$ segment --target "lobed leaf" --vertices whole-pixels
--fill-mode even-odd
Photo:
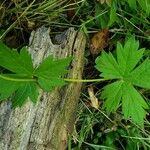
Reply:
[[[111,53],[107,54],[106,52],[103,52],[101,56],[99,56],[96,60],[96,68],[101,72],[103,72],[99,75],[105,78],[103,79],[114,79],[118,80],[104,87],[103,91],[102,92],[102,98],[106,100],[104,104],[104,106],[106,109],[108,113],[109,113],[116,110],[119,106],[119,105],[122,100],[122,110],[124,115],[126,119],[131,118],[136,123],[143,127],[144,121],[144,119],[146,115],[146,109],[148,109],[149,108],[147,104],[141,95],[137,91],[134,87],[135,86],[150,89],[150,60],[146,59],[142,64],[138,65],[143,56],[144,50],[146,49],[142,49],[138,50],[139,46],[139,42],[135,40],[135,38],[134,37],[130,37],[126,42],[124,46],[122,46],[119,42],[117,45],[117,57],[115,58]]]
[[[0,78],[0,101],[1,101],[7,98],[12,95],[15,91],[23,85],[23,83],[19,82],[10,81]]]
[[[19,106],[20,107],[26,102],[28,98],[30,98],[32,102],[36,103],[38,95],[38,91],[37,87],[35,83],[26,82],[22,87],[17,90],[13,98],[12,99],[12,106],[15,107]]]
[[[4,74],[0,75],[0,100],[6,99],[14,93],[15,93],[12,101],[13,103],[13,107],[20,106],[21,106],[26,102],[27,98],[30,98],[33,103],[36,103],[38,95],[38,86],[39,86],[46,91],[50,91],[51,90],[55,87],[57,86],[61,86],[65,84],[64,80],[60,77],[63,76],[66,72],[67,74],[67,67],[69,64],[71,60],[71,58],[62,59],[58,60],[54,60],[52,56],[47,57],[38,67],[38,68],[34,69],[33,66],[31,57],[26,48],[22,48],[19,53],[10,49],[5,45],[2,43],[0,43],[0,66],[1,66],[13,72],[15,74]],[[33,77],[37,79],[35,81]]]
[[[131,72],[130,76],[132,84],[139,87],[143,88],[150,89],[150,81],[149,83],[150,79],[150,60],[148,59],[147,58],[144,62]]]
[[[41,88],[45,91],[50,91],[54,89],[55,87],[59,87],[65,85],[66,84],[65,81],[59,78],[55,77],[46,78],[42,77],[39,77],[38,80],[38,82]]]
[[[121,100],[122,92],[122,86],[123,82],[121,81],[117,81],[113,83],[105,86],[103,90],[102,95],[101,95],[103,99],[106,99],[104,106],[106,109],[106,110],[108,113],[116,111],[119,106]]]
[[[13,101],[15,103],[12,105],[16,106],[20,106],[24,103],[25,99],[25,98],[30,97],[31,101],[35,103],[37,101],[38,93],[38,88],[35,82],[31,81],[27,81],[29,80],[24,76],[23,76],[16,74],[2,74],[4,75],[0,75],[0,101],[5,99],[11,96],[14,92],[15,94]],[[26,90],[26,94],[25,92]]]
[[[1,66],[15,73],[19,73],[24,74],[32,75],[33,71],[33,67],[31,57],[29,53],[28,53],[26,48],[25,47],[21,49],[20,54],[16,51],[12,50],[5,45],[1,42],[0,43],[0,66]]]
[[[132,38],[129,38],[125,44],[124,48],[119,42],[117,45],[117,61],[119,65],[119,66],[122,76],[127,76],[134,68],[142,57],[143,57],[144,49],[142,49],[138,50],[139,46],[139,42],[137,40],[136,42],[134,37],[130,37]]]
[[[52,56],[50,56],[46,58],[39,66],[35,71],[34,75],[38,77],[38,82],[41,87],[42,88],[47,91],[51,91],[54,87],[59,86],[61,86],[65,84],[64,80],[60,77],[67,73],[67,68],[71,60],[71,58],[60,59],[58,60],[54,60]]]
[[[125,83],[124,85],[122,99],[122,107],[123,113],[126,119],[129,119],[127,118],[131,117],[133,121],[143,127],[144,125],[144,121],[143,121],[146,115],[146,113],[145,109],[148,109],[149,108],[147,104],[143,98],[135,88],[129,83]]]
[[[96,62],[96,66],[95,66],[98,71],[102,72],[100,76],[101,76],[107,79],[117,79],[115,78],[119,79],[122,78],[120,68],[119,70],[119,66],[117,62],[111,53],[107,54],[107,53],[103,51],[101,55],[102,56],[97,57]]]

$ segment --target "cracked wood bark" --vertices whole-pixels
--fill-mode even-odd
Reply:
[[[9,101],[1,103],[0,108],[0,150],[64,150],[67,145],[67,134],[72,131],[73,126],[75,117],[74,113],[75,114],[78,102],[82,84],[80,83],[70,83],[64,87],[55,89],[52,93],[48,93],[40,91],[40,93],[37,104],[35,106],[29,101],[21,108],[17,108],[14,110],[11,109],[11,102]],[[32,33],[30,39],[29,51],[31,54],[33,59],[34,65],[38,65],[44,58],[51,54],[58,58],[63,57],[73,56],[73,60],[71,65],[71,69],[69,69],[68,77],[81,79],[82,75],[83,68],[84,52],[86,42],[85,37],[82,32],[77,32],[72,28],[68,29],[67,31],[60,35],[56,37],[59,44],[55,45],[51,42],[49,35],[49,29],[43,27]]]

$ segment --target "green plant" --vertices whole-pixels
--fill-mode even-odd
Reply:
[[[90,150],[96,148],[99,150],[109,150],[111,149],[116,150],[120,149],[127,150],[135,150],[140,149],[149,150],[150,146],[149,135],[149,126],[147,126],[147,122],[145,123],[145,127],[144,131],[141,127],[136,126],[133,122],[128,123],[130,122],[125,123],[120,111],[116,111],[116,112],[108,116],[105,113],[105,109],[104,111],[101,107],[97,110],[93,109],[94,108],[89,107],[88,100],[88,96],[82,93],[81,102],[79,105],[78,112],[78,118],[76,124],[76,131],[73,135],[72,142],[72,146],[69,150],[76,149],[85,149]]]
[[[150,7],[149,1],[145,0],[141,1],[135,0],[121,0],[123,1],[115,0],[111,0],[111,4],[107,5],[106,3],[101,4],[100,0],[92,3],[91,1],[86,0],[87,5],[82,6],[83,9],[82,9],[77,13],[80,14],[80,18],[82,18],[80,27],[86,34],[92,32],[93,32],[93,30],[97,30],[106,28],[110,30],[109,31],[114,33],[113,39],[120,37],[122,35],[127,35],[127,33],[132,33],[136,36],[145,39],[149,39],[145,33],[147,31],[149,31],[149,24],[150,26],[149,19],[150,15],[149,11],[150,9],[146,9]],[[88,10],[88,15],[85,16],[83,11],[86,6]],[[143,6],[141,10],[141,4]]]
[[[65,1],[59,0],[42,0],[38,1],[34,0],[33,1],[25,0],[27,1],[19,0],[10,0],[10,2],[6,1],[0,3],[0,12],[2,11],[1,15],[0,16],[0,22],[3,26],[3,27],[7,28],[0,37],[0,39],[3,39],[10,31],[15,29],[17,30],[21,27],[26,30],[30,30],[42,25],[43,24],[45,25],[50,24],[53,22],[57,22],[57,21],[60,16],[65,10],[67,7],[67,3],[66,5],[64,4],[68,1],[64,0]],[[9,2],[9,6],[8,4]]]
[[[72,82],[98,82],[108,80],[113,80],[114,82],[105,86],[102,92],[101,97],[107,101],[104,102],[104,106],[108,113],[116,111],[120,106],[122,101],[122,109],[125,119],[129,119],[131,117],[133,121],[143,127],[144,123],[144,119],[146,115],[146,109],[150,109],[148,105],[145,101],[142,95],[138,92],[137,87],[145,88],[150,90],[150,82],[146,82],[150,80],[150,71],[149,69],[150,65],[150,61],[148,58],[142,61],[143,54],[145,49],[138,50],[139,46],[139,42],[134,39],[136,38],[132,37],[125,42],[124,48],[120,43],[117,44],[116,57],[109,53],[103,52],[96,60],[96,67],[98,71],[103,72],[99,75],[104,78],[87,80],[69,79],[64,79],[60,77],[67,73],[66,68],[70,62],[70,58],[67,58],[58,60],[54,60],[52,56],[47,57],[38,67],[33,67],[31,57],[25,48],[21,48],[20,54],[16,51],[11,50],[2,43],[0,45],[0,66],[12,72],[0,74],[0,100],[7,98],[15,92],[13,99],[13,106],[22,106],[22,105],[28,97],[35,103],[37,99],[39,87],[46,91],[51,91],[55,87],[64,85],[65,81]]]
[[[150,109],[148,105],[145,101],[142,95],[138,92],[137,87],[146,88],[146,89],[150,89],[150,69],[149,71],[150,65],[150,61],[148,58],[141,62],[140,62],[143,56],[144,50],[146,49],[142,49],[138,50],[139,46],[139,42],[137,41],[132,37],[126,41],[124,47],[119,43],[117,44],[116,57],[112,55],[112,53],[107,54],[106,52],[102,52],[102,55],[97,58],[96,61],[96,68],[101,72],[102,72],[100,76],[104,78],[105,79],[113,80],[114,82],[105,86],[102,93],[101,97],[106,100],[104,104],[104,106],[108,113],[116,111],[120,106],[121,101],[122,103],[122,110],[125,118],[128,119],[131,117],[133,121],[142,126],[144,125],[144,119],[146,115],[146,109]]]
[[[150,15],[150,1],[148,0],[142,0],[144,1],[138,0],[127,0],[128,3],[131,8],[136,9],[137,9],[137,5],[138,5],[145,11],[147,15]]]
[[[62,74],[63,76],[66,72],[65,68],[69,63],[71,59],[69,58],[57,60],[54,60],[52,56],[47,57],[38,67],[33,67],[33,66],[30,54],[28,53],[26,48],[22,48],[19,54],[16,50],[12,50],[2,43],[0,43],[0,66],[8,70],[7,73],[0,74],[0,100],[6,99],[7,98],[15,92],[13,96],[12,101],[13,107],[20,106],[25,103],[25,101],[28,97],[30,98],[32,102],[36,103],[38,95],[38,88],[40,87],[46,91],[50,91],[55,87],[61,86],[65,84],[65,82],[61,77]]]
[[[107,10],[108,13],[103,15],[103,16],[98,18],[97,22],[102,28],[111,27],[113,26],[116,21],[119,25],[123,24],[123,21],[121,19],[121,18],[125,20],[126,21],[125,25],[128,21],[128,23],[135,27],[137,27],[133,25],[137,23],[139,24],[138,20],[139,18],[144,25],[144,20],[146,20],[142,17],[145,16],[145,18],[149,17],[150,13],[150,4],[149,0],[142,0],[144,1],[136,0],[125,0],[121,1],[117,0],[112,0],[111,4],[110,6],[105,4],[96,4],[95,7],[95,14],[98,15],[100,13],[102,13],[102,11]],[[135,19],[133,14],[135,14],[136,18],[138,16],[140,17]],[[127,15],[128,12],[128,15],[132,15],[130,17],[128,16]],[[127,19],[130,18],[132,19]],[[134,21],[133,19],[134,17]]]

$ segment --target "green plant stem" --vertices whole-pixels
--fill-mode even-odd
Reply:
[[[10,77],[6,76],[0,74],[0,78],[4,79],[5,80],[17,82],[36,82],[36,79],[28,78],[21,79],[15,78]]]
[[[65,78],[62,80],[69,82],[86,82],[84,83],[91,82],[97,82],[106,81],[108,79],[86,79],[88,80],[84,79],[71,79]]]
[[[21,78],[15,78],[7,76],[0,74],[0,78],[4,79],[5,80],[17,82],[35,82],[38,80],[31,78],[25,78],[19,79]],[[69,82],[87,82],[85,83],[90,82],[98,82],[105,81],[108,79],[86,79],[88,80],[84,79],[73,79],[65,78],[62,80]]]

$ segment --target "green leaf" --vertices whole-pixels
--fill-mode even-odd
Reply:
[[[13,105],[14,107],[19,106],[21,106],[25,101],[27,97],[31,97],[30,98],[33,103],[36,103],[38,95],[38,88],[36,84],[33,80],[29,78],[29,79],[25,76],[18,74],[1,74],[0,77],[0,101],[5,99],[11,96],[14,92],[15,94],[13,101],[14,103]]]
[[[106,110],[108,113],[116,111],[116,110],[119,106],[121,100],[122,92],[122,86],[123,82],[122,81],[119,81],[115,82],[104,87],[103,91],[101,96],[102,96],[103,99],[106,99],[104,106],[106,109]]]
[[[128,83],[124,83],[123,93],[122,98],[122,109],[125,117],[127,120],[130,116],[131,117],[133,121],[143,127],[144,125],[144,121],[143,121],[146,115],[146,113],[145,109],[148,109],[148,105],[147,104],[144,100],[143,98],[132,85]]]
[[[139,87],[143,88],[150,89],[150,82],[147,81],[150,81],[150,68],[149,70],[150,66],[150,60],[148,59],[145,60],[145,61],[134,70],[131,72],[130,76],[132,84]]]
[[[27,51],[27,49],[26,48],[22,48],[20,52],[20,54],[16,51],[10,49],[5,45],[1,42],[0,43],[0,66],[1,66],[11,71],[16,73],[32,75],[33,71],[33,69],[31,57]]]
[[[136,9],[136,1],[138,0],[128,0],[128,3],[131,8]]]
[[[25,47],[23,47],[20,52],[20,56],[19,59],[22,66],[23,69],[24,67],[24,73],[31,74],[32,76],[33,70],[33,66],[31,56],[27,50],[27,48]],[[19,73],[18,70],[17,73]],[[21,71],[20,73],[22,73]]]
[[[145,49],[142,49],[138,50],[139,46],[139,42],[134,39],[136,38],[132,37],[128,39],[123,48],[119,42],[117,45],[117,62],[118,62],[121,73],[124,77],[124,75],[126,76],[132,71],[142,57]]]
[[[21,106],[26,102],[27,98],[30,98],[33,103],[36,103],[38,95],[38,86],[47,91],[51,90],[57,86],[61,86],[65,84],[65,82],[61,77],[67,73],[67,67],[69,64],[71,60],[71,58],[62,59],[56,60],[54,60],[52,56],[50,56],[43,61],[35,70],[33,67],[32,60],[30,54],[28,53],[26,48],[22,48],[19,53],[10,49],[5,45],[2,43],[0,43],[0,66],[1,66],[13,72],[15,74],[0,74],[0,100],[6,99],[14,93],[15,93],[12,102],[13,100],[13,107],[20,106]]]
[[[110,10],[110,15],[108,25],[108,27],[111,27],[114,23],[114,22],[118,21],[118,17],[116,13],[116,9],[112,6]]]
[[[32,82],[28,83],[28,96],[33,103],[35,104],[37,101],[37,99],[39,94],[38,85],[37,87],[36,83],[30,83]]]
[[[142,9],[148,14],[146,15],[150,15],[150,1],[148,0],[137,0]]]
[[[60,77],[67,73],[67,67],[69,64],[71,60],[70,58],[61,59],[57,60],[54,60],[52,56],[50,56],[46,58],[35,71],[35,76],[39,77],[38,78],[38,82],[41,87],[42,88],[47,91],[49,91],[53,89],[53,88],[57,86],[61,86],[65,84],[64,80]]]
[[[17,89],[21,87],[23,83],[21,82],[17,82],[6,80],[2,78],[0,78],[0,101],[1,101],[7,98],[13,94]]]
[[[22,87],[17,90],[13,98],[12,99],[12,106],[15,107],[19,106],[20,108],[28,99],[29,97],[32,101],[32,102],[36,103],[38,95],[38,91],[36,86],[35,83],[26,82]]]
[[[26,48],[22,48],[20,51],[20,54],[16,51],[10,49],[5,45],[2,43],[0,43],[0,66],[1,66],[15,73],[13,74],[1,74],[0,77],[0,100],[3,100],[7,98],[13,94],[14,93],[15,93],[12,102],[13,100],[13,107],[20,106],[25,102],[28,97],[30,98],[33,103],[36,103],[38,95],[38,91],[37,86],[34,79],[33,78],[33,68],[32,61],[31,57]]]
[[[103,28],[107,28],[108,23],[109,19],[109,16],[107,12],[105,15],[104,10],[105,9],[106,9],[110,7],[105,5],[105,6],[100,5],[102,4],[96,4],[95,7],[95,11],[96,21],[96,25],[100,28],[105,29]],[[101,14],[103,15],[100,15]]]
[[[56,77],[52,78],[52,77],[48,79],[47,78],[39,77],[38,82],[39,83],[41,88],[45,91],[50,91],[54,89],[55,87],[59,87],[65,85],[66,84],[65,81],[59,78],[54,78]]]
[[[131,118],[132,118],[133,121],[141,126],[143,126],[144,122],[144,119],[146,115],[146,109],[148,109],[149,108],[143,97],[140,94],[134,87],[135,86],[150,89],[150,76],[150,60],[146,59],[143,63],[139,64],[143,56],[144,50],[146,49],[142,49],[138,50],[139,48],[139,42],[135,40],[135,38],[134,37],[130,37],[125,43],[123,47],[119,42],[117,45],[117,49],[116,51],[117,57],[114,57],[111,53],[107,54],[106,52],[103,52],[101,56],[99,56],[96,60],[96,68],[101,72],[100,76],[101,76],[108,80],[116,79],[117,81],[114,82],[104,87],[103,91],[102,92],[102,98],[105,99],[104,107],[105,107],[108,113],[109,113],[116,110],[122,102],[122,110],[124,115],[126,119]]]
[[[134,10],[137,9],[137,2],[141,7],[146,13],[148,16],[150,13],[150,1],[148,0],[129,0],[127,1],[131,9],[132,7]]]
[[[103,51],[101,55],[102,56],[97,57],[96,62],[96,69],[102,72],[101,76],[107,79],[117,79],[115,78],[119,79],[122,78],[121,73],[121,71],[117,62],[111,53],[107,54],[107,53]]]

